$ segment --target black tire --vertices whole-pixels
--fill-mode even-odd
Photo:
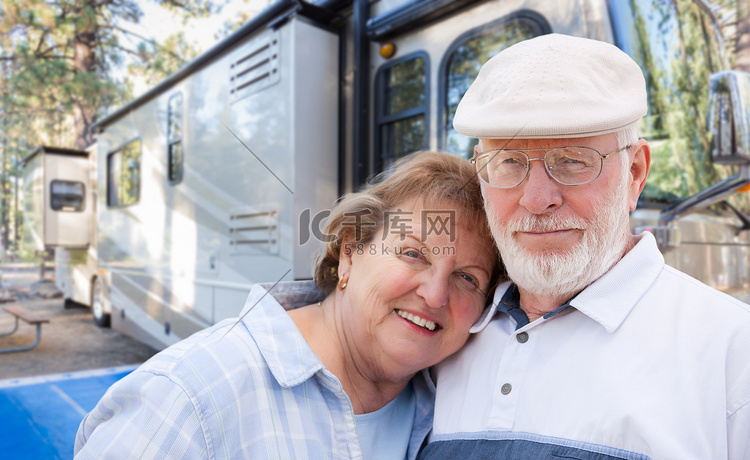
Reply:
[[[86,306],[81,304],[77,302],[76,302],[69,298],[65,298],[64,300],[64,304],[63,306],[65,310],[84,307]]]
[[[98,278],[96,278],[92,284],[91,293],[91,308],[95,324],[100,327],[107,328],[111,326],[111,316],[109,313],[105,313],[104,308],[104,295],[102,283]]]

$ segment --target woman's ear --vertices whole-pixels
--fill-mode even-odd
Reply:
[[[340,250],[339,257],[338,276],[339,280],[348,278],[351,271],[352,261],[352,256],[355,249],[355,245],[348,234],[345,234],[343,238]]]

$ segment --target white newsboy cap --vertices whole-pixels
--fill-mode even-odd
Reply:
[[[612,133],[636,124],[647,112],[647,98],[645,81],[640,67],[626,54],[616,47],[604,42],[558,34],[548,34],[524,41],[505,49],[485,63],[478,75],[458,105],[453,124],[456,131],[468,137],[501,139],[520,138],[567,138],[586,137]]]

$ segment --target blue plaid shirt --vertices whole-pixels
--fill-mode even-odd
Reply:
[[[352,406],[338,379],[326,369],[310,348],[280,303],[288,309],[316,302],[320,296],[311,282],[278,283],[270,296],[262,286],[254,286],[241,313],[242,320],[227,319],[164,350],[110,388],[92,412],[85,417],[76,436],[75,451],[77,459],[125,458],[224,459],[248,458],[277,459],[362,459],[362,454],[357,437]],[[432,425],[435,388],[425,370],[414,377],[413,384],[418,399],[413,429],[406,458],[414,459]]]

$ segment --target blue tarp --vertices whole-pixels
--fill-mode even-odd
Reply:
[[[72,459],[75,434],[84,415],[94,408],[96,404],[110,386],[138,366],[122,367],[22,379],[0,380],[0,418],[2,425],[0,432],[0,457],[12,459]]]

